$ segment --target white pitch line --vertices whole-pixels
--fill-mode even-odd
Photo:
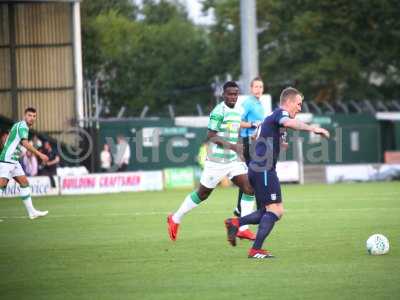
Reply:
[[[54,215],[49,213],[45,218],[59,218],[80,217],[99,217],[132,216],[150,216],[157,215],[166,216],[172,212],[134,212],[132,213],[111,213],[107,214],[89,215],[72,214],[70,215]],[[195,212],[198,214],[208,215],[211,214],[226,214],[226,211],[214,211],[212,212]],[[0,218],[7,219],[25,219],[29,217],[25,216],[0,216]]]
[[[92,215],[88,214],[79,214],[61,215],[53,214],[49,213],[45,218],[58,218],[93,217],[115,217],[122,216],[120,217],[129,216],[155,216],[157,215],[166,217],[172,211],[167,212],[143,212],[121,213],[117,213],[95,214]],[[389,208],[382,207],[376,208],[335,208],[334,211],[345,212],[359,211],[382,210],[388,210]],[[316,209],[301,208],[297,209],[285,209],[286,212],[305,213],[316,213],[326,211],[323,209]],[[219,211],[210,211],[204,212],[200,211],[196,211],[195,214],[206,215],[214,215],[219,214],[226,215],[226,217],[229,217],[229,210],[221,210]],[[27,219],[27,216],[0,216],[0,223],[4,219]],[[400,210],[400,208],[390,208],[392,210]]]

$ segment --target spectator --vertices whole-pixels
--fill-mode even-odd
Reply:
[[[116,153],[114,159],[115,163],[118,167],[117,171],[126,171],[129,164],[130,156],[130,147],[123,136],[119,135],[118,137],[117,135],[117,140]]]
[[[108,144],[104,144],[103,149],[100,155],[101,165],[101,171],[103,172],[107,172],[109,171],[111,167],[112,157],[110,152],[110,148]]]
[[[49,160],[45,163],[41,163],[42,168],[39,171],[39,175],[48,176],[49,176],[51,183],[51,187],[56,187],[54,176],[56,176],[58,163],[60,162],[60,158],[57,151],[52,146],[49,141],[44,141],[43,146],[40,150],[40,152],[48,156]]]
[[[22,165],[25,172],[27,176],[36,176],[38,173],[38,162],[36,156],[31,153],[30,151],[26,151],[22,159]]]

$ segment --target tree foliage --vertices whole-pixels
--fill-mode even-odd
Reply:
[[[370,1],[320,0],[296,0],[292,1],[272,0],[257,0],[258,26],[261,30],[259,42],[260,72],[273,94],[277,95],[282,87],[290,84],[299,87],[308,97],[321,101],[327,101],[370,98],[370,99],[399,97],[398,86],[400,82],[400,60],[397,54],[400,50],[400,23],[398,17],[400,10],[400,2],[395,0]],[[205,9],[214,8],[218,24],[232,23],[234,31],[240,31],[240,21],[237,17],[238,13],[239,1],[220,0],[204,0]],[[232,34],[236,39],[235,43],[240,44],[240,36]],[[238,60],[240,51],[233,56]],[[214,34],[219,30],[214,28]]]
[[[86,73],[87,78],[100,78],[102,97],[108,100],[112,113],[118,111],[121,106],[126,106],[131,114],[138,115],[145,105],[149,106],[151,112],[166,111],[167,104],[175,104],[179,112],[194,111],[196,102],[205,104],[212,98],[211,85],[213,70],[210,61],[210,46],[205,31],[197,27],[188,20],[187,14],[183,7],[166,1],[148,1],[143,1],[143,8],[139,10],[133,6],[128,13],[112,8],[103,10],[88,21],[85,61]]]
[[[137,7],[129,0],[87,0],[82,2],[83,45],[85,77],[89,79],[100,79],[102,97],[108,101],[114,114],[122,106],[126,106],[136,116],[146,104],[157,114],[168,104],[175,104],[179,112],[194,112],[195,103],[206,105],[213,102],[213,92],[210,86],[216,75],[231,74],[235,80],[240,77],[240,16],[238,0],[202,0],[203,10],[213,9],[217,22],[206,28],[194,25],[188,18],[185,8],[176,0],[142,0],[142,7]],[[270,93],[276,100],[281,89],[288,85],[296,86],[305,93],[306,98],[325,101],[360,99],[391,99],[400,96],[398,88],[400,81],[400,22],[398,18],[400,2],[396,0],[364,1],[326,0],[295,0],[291,1],[273,0],[257,0],[257,7],[260,72]]]
[[[110,12],[114,12],[120,15],[133,20],[136,19],[138,8],[128,0],[88,0],[82,2],[81,6],[82,32],[83,62],[84,60],[84,77],[90,80],[94,79],[101,68],[102,62],[102,58],[100,55],[99,46],[103,47],[105,45],[99,45],[98,40],[99,28],[96,27],[95,21],[97,17],[104,15]]]

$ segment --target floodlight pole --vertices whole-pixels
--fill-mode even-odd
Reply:
[[[250,94],[250,83],[253,78],[259,75],[258,54],[257,31],[256,0],[241,0],[240,3],[241,34],[241,58],[242,62],[241,87],[241,92],[244,94]]]
[[[74,68],[75,90],[75,110],[76,118],[80,127],[84,127],[84,116],[83,81],[83,77],[82,52],[81,29],[80,1],[77,1],[72,4],[73,11],[72,12],[73,34],[73,50]]]

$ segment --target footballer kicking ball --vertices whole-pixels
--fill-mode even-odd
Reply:
[[[374,234],[367,239],[366,245],[368,253],[372,255],[382,255],[388,253],[389,249],[389,242],[387,238],[384,235],[380,234]]]

